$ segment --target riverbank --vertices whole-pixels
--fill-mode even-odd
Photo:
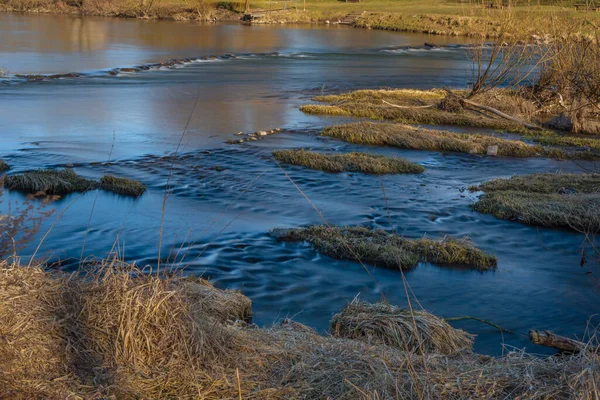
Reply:
[[[462,36],[482,38],[496,38],[507,34],[529,38],[533,35],[542,36],[550,33],[550,25],[568,24],[577,19],[578,26],[583,21],[599,21],[597,14],[575,9],[571,3],[558,6],[539,5],[535,6],[510,5],[500,7],[477,4],[451,3],[439,4],[431,0],[425,2],[377,0],[359,3],[346,3],[332,0],[322,1],[309,0],[303,3],[260,1],[252,1],[250,11],[256,17],[252,22],[259,24],[313,23],[334,24],[343,22],[358,28],[424,33],[438,35]],[[234,2],[220,2],[205,0],[195,0],[191,2],[180,0],[144,0],[140,2],[130,2],[118,0],[93,2],[72,0],[55,2],[46,0],[6,0],[0,4],[0,12],[42,13],[102,16],[145,19],[162,19],[178,21],[228,22],[239,21],[244,13],[243,4]],[[517,28],[506,29],[507,19],[518,21]]]
[[[0,264],[0,328],[4,339],[0,344],[0,393],[1,397],[90,398],[108,397],[165,399],[172,398],[316,399],[321,398],[349,399],[426,398],[434,399],[457,398],[587,399],[594,397],[600,376],[598,353],[590,342],[588,349],[575,354],[542,358],[516,351],[499,358],[478,355],[471,351],[473,335],[453,328],[442,319],[421,310],[401,309],[382,302],[371,304],[356,299],[331,318],[330,334],[324,336],[288,318],[266,329],[250,324],[251,301],[240,292],[219,290],[205,280],[173,274],[159,276],[112,259],[94,261],[75,275],[47,271],[43,265],[26,267],[15,264]]]

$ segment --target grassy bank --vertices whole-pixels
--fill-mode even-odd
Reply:
[[[481,191],[485,192],[473,207],[475,211],[491,214],[498,218],[539,226],[568,228],[581,232],[594,234],[600,230],[600,174],[549,174],[540,174],[515,176],[508,179],[496,179],[471,188],[472,191]]]
[[[0,398],[49,398],[190,399],[194,398],[293,399],[388,399],[509,398],[534,399],[593,399],[598,378],[598,353],[590,352],[551,358],[538,358],[518,352],[497,359],[471,353],[472,336],[451,327],[441,319],[423,311],[412,312],[383,304],[369,304],[355,300],[332,319],[331,335],[323,336],[308,327],[288,319],[270,328],[259,328],[245,324],[252,303],[239,292],[217,290],[205,281],[171,274],[162,278],[147,274],[114,260],[100,261],[86,272],[73,275],[45,270],[41,266],[25,267],[0,263],[0,332],[4,340],[0,341]]]
[[[374,265],[394,269],[404,269],[414,267],[421,261],[430,262],[441,265],[453,265],[470,267],[482,270],[495,269],[497,262],[496,257],[485,253],[473,245],[471,241],[466,238],[458,238],[448,237],[438,240],[426,238],[416,239],[410,239],[394,234],[379,230],[372,230],[362,227],[347,227],[343,228],[319,226],[312,226],[306,228],[277,230],[272,233],[281,240],[290,241],[306,241],[310,243],[320,252],[333,258],[344,259],[366,262]]]
[[[281,150],[273,152],[275,159],[283,163],[302,166],[313,169],[336,173],[343,172],[358,172],[370,174],[388,174],[411,173],[420,173],[424,171],[423,167],[401,158],[367,154],[358,152],[343,154],[326,154],[308,151],[302,149],[298,150]]]
[[[350,13],[364,13],[354,20],[354,27],[458,36],[485,37],[496,37],[506,30],[505,20],[513,17],[519,24],[510,30],[523,36],[548,33],[550,18],[553,24],[559,24],[571,18],[596,20],[600,19],[592,13],[577,12],[569,1],[560,5],[536,5],[512,3],[508,9],[485,8],[481,3],[438,2],[433,0],[417,1],[370,0],[359,3],[349,3],[332,0],[311,0],[283,5],[266,0],[251,0],[250,4],[251,12],[263,15],[257,22],[268,23],[309,23],[329,21],[335,23]],[[139,2],[124,0],[81,1],[77,0],[62,1],[42,0],[4,0],[0,5],[0,11],[97,15],[137,18],[150,18],[211,21],[216,20],[237,20],[244,9],[244,3],[239,1],[201,0],[144,0]]]
[[[399,124],[361,122],[329,127],[324,130],[322,135],[328,136],[354,144],[391,146],[406,149],[438,151],[485,155],[489,153],[490,147],[497,146],[497,151],[496,155],[514,157],[545,157],[559,159],[581,159],[586,160],[600,159],[600,153],[586,148],[571,148],[567,149],[529,144],[519,140],[509,140],[490,135],[474,134],[464,134],[452,132],[434,130]]]
[[[313,100],[324,104],[309,104],[301,106],[300,110],[308,114],[338,116],[352,116],[380,120],[387,120],[405,124],[418,124],[474,127],[520,133],[546,144],[586,146],[599,149],[600,141],[596,138],[559,136],[551,129],[561,129],[578,133],[598,134],[600,122],[596,113],[586,114],[585,119],[573,121],[564,116],[564,104],[556,94],[545,89],[537,93],[531,88],[522,87],[518,90],[514,89],[489,89],[468,97],[468,101],[476,103],[477,107],[461,102],[454,97],[449,97],[446,92],[438,89],[424,90],[390,89],[368,90],[360,90],[338,95],[315,96]],[[541,130],[530,129],[520,123],[484,109],[479,106],[491,108],[532,125],[545,128]],[[468,90],[458,90],[453,92],[463,98],[469,95]]]

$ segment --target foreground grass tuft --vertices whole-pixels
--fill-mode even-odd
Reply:
[[[4,160],[0,159],[0,172],[6,171],[10,169],[10,167]]]
[[[326,154],[308,151],[302,149],[298,150],[282,150],[273,152],[273,155],[277,160],[287,164],[299,165],[313,169],[336,173],[341,172],[360,172],[370,174],[422,173],[425,169],[421,166],[410,162],[404,159],[396,157],[390,157],[379,155],[372,155],[364,153],[356,152],[344,154]]]
[[[288,319],[269,328],[248,327],[243,320],[249,311],[250,300],[239,292],[222,291],[197,278],[185,278],[179,274],[149,274],[114,259],[97,261],[90,269],[72,274],[49,270],[42,265],[22,266],[0,260],[0,398],[90,399],[105,398],[132,399],[254,398],[269,399],[421,399],[420,393],[427,393],[430,399],[473,398],[489,400],[503,398],[542,399],[568,399],[575,392],[580,399],[592,399],[597,391],[599,354],[591,351],[542,359],[518,351],[494,359],[470,353],[471,335],[452,328],[441,319],[419,311],[413,318],[397,307],[355,301],[334,317],[331,323],[333,336],[322,336],[308,327]],[[447,356],[463,350],[459,356]]]
[[[423,351],[428,353],[432,352],[449,355],[472,350],[474,336],[461,330],[454,329],[445,321],[424,311],[412,311],[383,303],[372,304],[355,299],[339,313],[332,317],[330,331],[333,336],[364,341],[371,345],[386,345],[395,347],[404,351],[417,352]]]
[[[274,235],[284,241],[306,241],[310,243],[320,252],[333,258],[364,261],[377,266],[395,269],[405,269],[415,267],[420,261],[443,265],[452,265],[472,267],[481,270],[488,270],[496,267],[497,263],[496,257],[485,253],[479,249],[467,238],[457,238],[449,237],[439,240],[425,238],[417,239],[409,239],[380,230],[373,230],[363,227],[343,227],[310,226],[305,228],[278,230],[273,231]]]
[[[591,159],[600,158],[600,154],[584,151],[568,152],[558,148],[552,148],[536,145],[531,145],[519,140],[512,140],[504,139],[490,135],[474,134],[465,134],[414,127],[407,125],[383,123],[362,122],[335,126],[326,128],[322,134],[351,143],[369,145],[384,145],[408,149],[442,151],[486,155],[490,146],[498,146],[497,155],[515,157],[546,157],[560,159]]]
[[[600,178],[600,174],[538,174],[517,176],[507,179],[494,179],[470,190],[481,190],[487,192],[472,206],[475,211],[491,214],[500,219],[512,220],[538,226],[569,228],[580,232],[593,233],[600,231]]]
[[[21,191],[27,193],[33,194],[42,192],[49,195],[62,195],[75,192],[83,192],[96,187],[96,182],[89,180],[78,175],[71,169],[66,169],[62,170],[41,170],[26,172],[22,174],[5,176],[5,184],[8,189]]]
[[[118,194],[138,197],[143,194],[146,190],[146,186],[138,181],[133,180],[125,178],[120,178],[110,175],[106,175],[100,179],[100,187],[104,190],[110,191]]]

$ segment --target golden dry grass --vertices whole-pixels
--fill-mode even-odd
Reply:
[[[471,350],[473,343],[474,336],[460,330],[454,329],[445,321],[424,311],[413,311],[386,304],[382,302],[373,304],[361,301],[357,298],[332,317],[330,331],[333,336],[359,340],[373,345],[389,345],[405,351],[418,353],[423,352],[450,355]]]
[[[275,159],[283,163],[302,166],[313,169],[336,173],[343,172],[358,172],[370,174],[388,174],[411,173],[420,173],[424,171],[423,167],[417,164],[412,163],[402,158],[368,154],[356,152],[343,154],[325,154],[299,149],[297,150],[281,150],[272,152]]]
[[[184,278],[176,274],[157,277],[114,259],[100,261],[73,275],[45,270],[42,266],[25,267],[0,261],[0,398],[89,399],[111,398],[126,399],[212,399],[233,398],[254,399],[456,399],[593,399],[599,377],[597,353],[591,352],[553,358],[538,358],[517,352],[498,359],[470,353],[470,335],[454,329],[437,317],[418,311],[411,324],[402,310],[382,304],[352,303],[331,321],[339,335],[357,338],[321,336],[307,326],[288,320],[270,328],[247,326],[236,318],[247,315],[249,300],[237,292],[221,292],[197,278]],[[419,352],[403,350],[413,348],[419,343]],[[408,347],[396,335],[404,335]]]

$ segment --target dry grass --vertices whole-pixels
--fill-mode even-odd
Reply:
[[[390,157],[356,152],[343,154],[326,154],[308,151],[301,149],[299,150],[282,150],[273,152],[273,156],[279,161],[287,164],[298,165],[313,169],[336,173],[343,172],[358,172],[371,174],[423,173],[424,169],[422,166],[410,162],[402,158],[396,157]]]
[[[382,89],[380,90],[361,90],[339,95],[318,96],[313,98],[314,101],[330,103],[329,105],[312,104],[300,106],[301,111],[311,114],[338,116],[352,116],[368,118],[378,120],[391,120],[395,122],[406,124],[422,124],[464,126],[503,130],[514,132],[528,132],[520,124],[489,114],[463,107],[450,111],[444,109],[440,105],[446,97],[445,92],[437,89],[425,90],[393,89]],[[517,116],[523,116],[530,117],[534,107],[533,102],[522,98],[515,92],[504,90],[496,90],[491,93],[487,93],[476,96],[473,100],[499,109],[510,114],[518,111]],[[460,95],[466,95],[465,91],[454,91]],[[391,103],[401,107],[393,107]],[[425,106],[432,106],[428,108],[421,108]]]
[[[491,180],[470,188],[471,192],[479,190],[487,192],[500,191],[521,191],[529,193],[533,193],[556,194],[560,193],[567,194],[571,193],[600,194],[600,173],[539,173],[541,174],[520,175],[516,175],[509,178],[501,178]]]
[[[404,269],[416,266],[420,261],[443,265],[453,265],[471,267],[481,270],[495,269],[497,262],[496,257],[488,254],[479,249],[467,238],[460,238],[446,237],[440,240],[424,238],[418,239],[410,239],[380,230],[371,230],[361,226],[344,228],[320,226],[312,226],[307,228],[276,230],[272,233],[281,240],[292,241],[306,241],[310,243],[320,252],[333,258],[365,261],[377,266],[395,269]]]
[[[470,190],[481,190],[485,192],[473,207],[477,211],[491,214],[501,219],[512,220],[539,226],[569,228],[582,232],[594,234],[600,231],[600,174],[549,174],[518,175],[508,179],[494,179]]]
[[[121,178],[115,177],[111,175],[104,175],[100,180],[100,187],[104,190],[110,191],[118,194],[137,197],[141,196],[146,190],[146,186],[138,181],[133,180],[126,178]]]
[[[38,170],[16,175],[10,175],[5,177],[5,184],[8,189],[21,191],[29,194],[44,193],[50,195],[62,195],[74,192],[82,192],[96,187],[96,182],[84,178],[76,174],[76,172],[70,169],[62,170]]]
[[[3,393],[0,397],[41,398],[62,398],[81,396],[88,398],[110,394],[119,398],[171,398],[194,393],[210,393],[216,383],[207,376],[211,363],[224,355],[223,351],[230,345],[226,335],[218,334],[219,328],[206,313],[198,320],[194,319],[190,305],[173,279],[151,278],[115,260],[110,260],[94,266],[94,270],[78,277],[46,272],[40,267],[25,268],[14,265],[3,265],[0,271],[0,327],[3,339],[0,345],[0,386]]]
[[[360,90],[338,95],[316,96],[312,100],[329,104],[311,104],[300,106],[302,111],[311,114],[337,116],[353,116],[379,120],[390,120],[398,123],[463,126],[500,130],[524,134],[533,139],[545,144],[595,148],[600,148],[598,138],[584,138],[577,136],[560,136],[551,130],[535,131],[526,129],[522,125],[483,110],[464,106],[459,103],[447,108],[448,98],[442,90],[378,89],[380,90]],[[600,130],[600,122],[596,108],[593,112],[572,112],[565,116],[564,104],[559,96],[551,89],[548,83],[544,87],[490,88],[469,97],[471,101],[496,109],[506,114],[537,125],[577,133],[598,134]],[[457,95],[465,97],[470,93],[463,90],[454,90]],[[514,75],[517,66],[507,65],[507,71]],[[573,106],[579,106],[584,100],[580,100]],[[519,46],[511,51],[516,52],[523,46]],[[520,82],[517,74],[516,82]]]
[[[10,169],[10,167],[4,160],[0,159],[0,172],[2,172],[6,171]]]
[[[469,353],[470,335],[453,329],[440,319],[420,311],[409,324],[405,312],[394,307],[354,302],[333,319],[334,334],[357,338],[322,336],[306,326],[289,320],[268,329],[231,323],[250,302],[237,293],[222,293],[203,282],[174,275],[160,277],[145,274],[116,260],[107,260],[74,275],[48,271],[39,266],[27,268],[0,262],[0,398],[89,399],[111,398],[126,399],[220,399],[225,398],[266,399],[447,399],[594,399],[600,377],[598,354],[590,351],[570,356],[538,358],[517,352],[498,359]],[[418,341],[423,354],[402,349],[416,347]]]
[[[512,140],[504,139],[490,135],[476,134],[465,134],[421,128],[399,124],[361,122],[343,125],[339,125],[327,128],[323,131],[324,135],[356,144],[373,145],[384,145],[408,149],[442,151],[486,155],[490,146],[498,146],[497,155],[515,157],[546,157],[560,159],[600,159],[600,154],[582,149],[578,151],[568,151],[558,148],[531,145],[519,140]]]
[[[355,299],[332,318],[330,329],[332,336],[360,340],[372,345],[386,345],[395,347],[401,350],[418,353],[423,352],[450,355],[471,350],[474,337],[466,332],[452,328],[446,321],[424,311],[413,311],[386,304],[382,302],[374,304]]]
[[[217,289],[209,281],[196,277],[190,276],[177,281],[177,286],[182,292],[191,305],[192,312],[199,318],[207,316],[222,323],[235,323],[239,321],[250,322],[252,315],[251,300],[238,291]]]
[[[532,139],[539,143],[543,145],[548,145],[570,147],[580,148],[583,151],[600,150],[600,139],[596,138],[582,137],[579,136],[555,135],[548,136],[532,137]]]

